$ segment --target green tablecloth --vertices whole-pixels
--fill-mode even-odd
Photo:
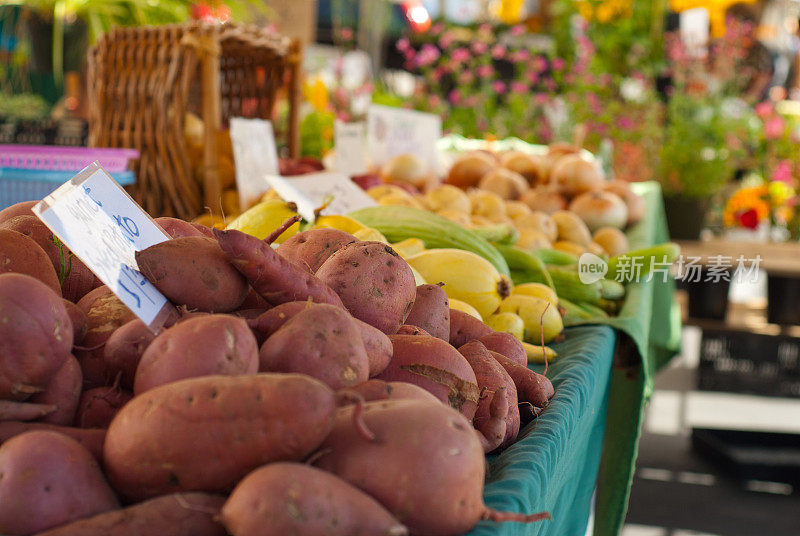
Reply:
[[[602,322],[608,326],[593,325],[570,328],[566,340],[556,347],[562,358],[547,371],[557,390],[553,401],[537,422],[524,429],[518,442],[499,456],[490,458],[485,500],[492,508],[522,512],[549,511],[554,519],[533,525],[481,523],[471,535],[545,534],[555,536],[581,536],[585,534],[592,496],[597,482],[595,536],[613,536],[618,534],[625,517],[645,406],[652,390],[654,375],[680,348],[680,315],[673,301],[674,281],[658,278],[629,285],[625,304],[618,317]],[[654,182],[635,185],[647,202],[645,219],[627,232],[632,249],[665,242],[668,238],[660,189]],[[604,434],[606,429],[613,430],[613,434]]]

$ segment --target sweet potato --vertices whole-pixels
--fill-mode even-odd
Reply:
[[[55,271],[58,273],[61,263],[61,253],[54,239],[52,231],[37,217],[32,215],[19,215],[0,223],[0,229],[6,229],[18,232],[27,236],[36,242],[46,254],[53,265]]]
[[[30,209],[40,201],[34,200],[32,201],[26,201],[15,204],[0,210],[0,223],[4,222],[17,216],[24,215],[35,216]]]
[[[72,326],[62,299],[42,282],[28,275],[14,273],[0,274],[0,399],[10,399],[23,400],[32,394],[42,391],[54,375],[63,365],[70,354],[73,341]]]
[[[182,493],[162,496],[118,510],[114,510],[76,521],[36,534],[36,536],[227,536],[223,526],[215,520],[225,500],[222,496],[199,493]]]
[[[103,285],[102,281],[76,256],[75,256],[64,247],[64,265],[68,268],[68,273],[61,285],[62,293],[63,297],[71,302],[76,303],[91,291]]]
[[[0,505],[0,533],[14,535],[30,534],[61,525],[70,521],[90,516],[118,508],[119,503],[104,477],[97,462],[86,448],[65,435],[48,431],[34,431],[17,436],[0,446]]]
[[[388,334],[396,333],[405,320],[413,306],[416,293],[416,284],[410,266],[389,246],[380,242],[356,242],[344,246],[326,260],[316,273],[317,277],[337,293],[345,306],[353,316]]]
[[[132,393],[118,387],[111,386],[94,388],[81,393],[79,402],[74,421],[75,426],[86,429],[99,428],[106,429],[115,416],[124,405],[132,399]]]
[[[30,237],[16,231],[5,229],[0,229],[0,274],[7,273],[17,273],[29,275],[37,279],[46,285],[60,297],[62,295],[60,282],[52,263],[43,249]]]
[[[424,284],[417,286],[414,305],[405,322],[422,328],[432,336],[448,341],[450,337],[450,310],[448,297],[440,284]]]
[[[196,228],[202,235],[212,239],[215,238],[211,228],[203,224],[194,222],[190,222],[192,226]]]
[[[137,318],[135,314],[105,285],[93,290],[84,296],[77,305],[87,316],[87,332],[81,345],[87,350],[76,350],[75,355],[81,365],[85,388],[109,385],[114,381],[116,372],[112,372],[103,358],[105,344],[111,335],[121,326]]]
[[[520,341],[510,333],[502,332],[493,332],[482,336],[477,339],[489,350],[494,351],[505,356],[510,360],[522,366],[527,367],[527,355],[525,350]]]
[[[4,400],[0,400],[0,421],[25,421],[38,419],[46,416],[56,411],[57,407],[53,405],[49,405],[30,402],[24,402]]]
[[[161,386],[137,396],[122,408],[109,427],[104,448],[104,456],[106,472],[115,489],[125,497],[139,500],[176,491],[228,491],[249,472],[266,463],[277,461],[299,461],[316,449],[333,427],[336,406],[334,392],[318,380],[300,374],[259,374],[252,376],[207,376],[185,380]]]
[[[273,463],[260,468],[247,475],[236,487],[222,509],[220,518],[232,536],[357,536],[403,536],[408,534],[408,530],[374,499],[350,484],[331,474],[316,468],[296,463]]]
[[[417,335],[432,336],[428,332],[421,328],[417,326],[409,324],[403,324],[398,330],[395,335]]]
[[[490,351],[492,355],[504,368],[512,379],[517,389],[517,395],[520,402],[527,402],[532,404],[538,408],[545,408],[554,393],[551,382],[546,377],[535,372],[522,365],[512,361],[503,355],[496,352]]]
[[[137,366],[145,351],[157,335],[143,322],[137,318],[128,322],[117,329],[109,336],[103,348],[103,360],[107,368],[110,377],[116,378],[120,375],[119,382],[122,387],[132,391]]]
[[[30,431],[48,431],[60,433],[69,437],[75,440],[86,448],[93,456],[96,460],[101,461],[104,441],[106,433],[105,429],[81,429],[76,427],[55,425],[46,423],[34,422],[6,421],[8,422],[0,422],[0,445],[14,437]]]
[[[245,320],[231,315],[208,315],[193,318],[179,323],[158,335],[144,352],[135,373],[133,391],[137,395],[160,385],[196,376],[255,374],[259,368],[259,356],[256,341]]]
[[[67,426],[72,424],[80,396],[83,382],[81,368],[75,356],[69,356],[62,366],[54,375],[45,387],[44,391],[33,396],[31,401],[36,403],[54,405],[58,409],[39,420],[42,422]]]
[[[314,275],[281,256],[271,248],[268,243],[236,230],[224,231],[214,229],[213,231],[222,249],[230,261],[245,277],[255,291],[263,297],[273,306],[288,302],[310,300],[317,303],[325,303],[344,308],[338,295]]]
[[[73,345],[80,345],[88,329],[86,315],[75,303],[63,298],[63,302],[70,320],[73,330]]]
[[[419,386],[409,383],[400,381],[388,382],[376,379],[372,379],[365,382],[351,387],[347,390],[355,392],[362,396],[365,401],[405,399],[419,399],[441,403],[441,401],[429,392]],[[352,404],[353,400],[343,399],[339,406]]]
[[[261,347],[259,354],[259,372],[295,372],[309,375],[318,379],[335,390],[358,384],[367,380],[369,376],[369,361],[358,329],[350,315],[341,308],[325,304],[312,304],[288,320],[281,328],[267,339]]]
[[[518,434],[520,426],[520,417],[517,392],[512,378],[482,343],[476,340],[468,343],[459,348],[459,352],[465,357],[475,372],[478,385],[482,395],[473,422],[476,429],[484,435],[488,441],[485,446],[492,446],[487,452],[495,448],[506,446],[514,441]],[[500,412],[492,411],[491,404],[499,403],[501,388],[507,408],[503,433],[499,438],[492,434],[490,430],[498,431],[497,427],[493,426],[492,419]]]
[[[233,311],[241,305],[250,290],[245,279],[231,264],[216,242],[206,237],[191,236],[178,238],[157,244],[136,253],[136,260],[143,275],[160,291],[176,305],[184,305],[190,309],[216,313]]]
[[[377,378],[386,381],[398,381],[412,383],[428,391],[441,401],[464,414],[470,420],[474,417],[478,402],[479,392],[475,375],[467,360],[454,348],[439,338],[421,335],[392,335],[393,356],[389,365]]]
[[[340,230],[329,228],[321,228],[300,232],[284,241],[276,250],[281,256],[312,273],[316,272],[328,258],[345,245],[359,241],[355,236]]]
[[[460,347],[469,342],[494,332],[494,330],[476,318],[466,313],[451,308],[450,313],[450,331],[449,340],[450,344],[456,347]]]
[[[210,237],[209,235],[202,232],[196,226],[189,222],[175,218],[169,217],[158,217],[153,220],[161,227],[164,232],[172,238],[188,237],[192,236],[199,237]]]
[[[477,435],[468,420],[456,411],[443,405],[419,400],[392,400],[366,403],[364,410],[364,421],[377,439],[370,441],[361,436],[351,422],[353,407],[341,408],[337,414],[336,425],[321,446],[314,465],[331,472],[372,496],[409,529],[412,534],[450,536],[466,533],[481,519],[531,521],[543,518],[546,514],[527,516],[495,512],[486,508],[482,498],[485,470],[484,453]]]
[[[254,309],[259,308],[264,309],[268,309],[272,307],[271,304],[260,295],[251,288],[250,289],[245,299],[239,307],[239,309]]]

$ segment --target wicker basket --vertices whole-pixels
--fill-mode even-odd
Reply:
[[[299,154],[298,108],[299,104],[301,51],[299,43],[252,26],[193,24],[117,29],[102,37],[88,54],[90,118],[89,145],[100,147],[129,147],[139,149],[141,156],[135,166],[137,185],[130,190],[133,196],[152,216],[173,216],[188,219],[208,210],[219,215],[221,194],[217,157],[217,131],[226,125],[230,116],[272,118],[276,100],[283,94],[289,99],[288,126],[275,125],[276,132],[287,135],[290,156]],[[184,135],[184,123],[187,110],[197,113],[206,125],[203,152],[203,183],[201,188],[193,178]]]

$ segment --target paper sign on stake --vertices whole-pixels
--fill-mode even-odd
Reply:
[[[275,175],[268,175],[265,180],[284,200],[293,202],[297,205],[299,214],[309,221],[315,221],[314,211],[331,198],[330,204],[326,207],[325,212],[331,214],[345,214],[358,209],[378,205],[375,201],[345,175],[335,172],[322,172],[293,177],[289,179]]]
[[[31,208],[33,213],[40,218],[65,245],[146,324],[154,331],[159,328],[172,308],[167,299],[139,272],[135,257],[135,252],[170,239],[163,231],[96,161]]]
[[[237,188],[239,196],[240,210],[244,211],[255,203],[270,188],[263,180],[264,174],[279,175],[278,157],[273,129],[270,121],[259,119],[248,119],[235,117],[230,119],[230,134],[233,148]]]
[[[366,159],[366,124],[362,122],[347,123],[336,119],[334,130],[335,167],[337,172],[350,176],[362,175],[367,172]]]
[[[437,159],[438,155],[436,145],[442,134],[441,118],[436,115],[416,111],[377,105],[371,105],[367,113],[367,132],[368,154],[372,166],[381,166],[394,156],[406,153],[416,155],[426,162],[431,170],[437,170]]]

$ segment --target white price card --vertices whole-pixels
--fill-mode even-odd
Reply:
[[[367,142],[369,159],[372,166],[380,166],[393,157],[401,154],[408,153],[418,156],[426,162],[431,170],[437,169],[437,152],[436,145],[442,134],[441,118],[437,115],[399,108],[395,108],[377,105],[371,105],[367,113]]]
[[[345,214],[361,208],[375,206],[377,203],[346,175],[336,172],[322,172],[288,178],[275,175],[268,175],[265,180],[284,200],[293,202],[297,205],[299,214],[308,221],[315,221],[315,210],[330,200],[324,212],[328,214]]]
[[[239,195],[240,209],[244,211],[253,204],[269,189],[269,185],[264,182],[263,178],[264,174],[275,175],[279,173],[278,159],[275,138],[271,122],[266,120],[234,117],[230,119],[230,134],[233,148],[237,188]]]
[[[135,257],[135,252],[170,239],[152,219],[96,161],[39,202],[32,210],[74,254],[146,324],[154,330],[160,326],[172,307],[164,296],[139,272]]]
[[[336,119],[334,131],[335,169],[340,173],[350,176],[364,175],[367,171],[366,123],[362,122],[347,123]]]

